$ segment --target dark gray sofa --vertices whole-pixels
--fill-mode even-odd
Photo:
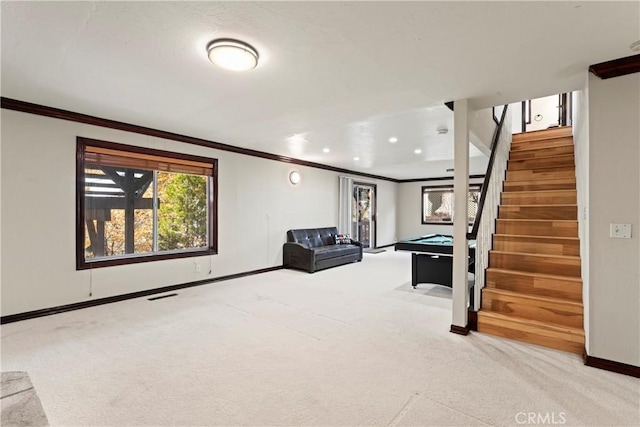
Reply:
[[[335,244],[334,236],[338,234],[337,227],[327,227],[325,228],[297,229],[287,231],[287,240],[283,248],[283,264],[285,268],[292,268],[304,270],[310,273],[320,270],[348,263],[362,260],[363,254],[361,243],[353,240],[351,244]]]

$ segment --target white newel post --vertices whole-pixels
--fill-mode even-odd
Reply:
[[[454,102],[454,182],[453,267],[452,300],[452,319],[451,332],[463,333],[466,331],[468,318],[468,246],[466,236],[468,229],[468,214],[467,209],[469,178],[469,139],[468,116],[468,101],[465,99]]]

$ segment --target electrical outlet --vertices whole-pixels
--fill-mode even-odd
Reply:
[[[631,239],[631,224],[618,224],[610,223],[610,238],[616,238]]]

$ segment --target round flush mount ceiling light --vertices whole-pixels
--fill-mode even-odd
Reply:
[[[289,180],[291,184],[295,185],[299,184],[301,180],[301,176],[299,172],[297,171],[291,171],[289,175]]]
[[[640,40],[637,41],[633,43],[629,46],[632,51],[636,52],[640,52]]]
[[[256,67],[258,63],[259,55],[257,51],[250,45],[241,41],[233,39],[217,39],[210,42],[207,46],[208,57],[212,63],[223,68],[234,71],[247,71]]]
[[[323,148],[323,153],[325,153],[325,154],[330,152],[330,149],[327,147]]]
[[[396,137],[390,137],[388,141],[393,144],[398,142],[398,138]]]
[[[420,149],[415,149],[414,152],[416,154],[421,154],[422,152],[422,150]]]

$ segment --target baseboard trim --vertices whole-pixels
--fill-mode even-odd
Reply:
[[[276,266],[267,268],[238,273],[214,278],[173,285],[141,291],[75,303],[54,307],[14,314],[0,317],[0,324],[6,324],[41,317],[97,306],[162,293],[167,292],[229,280],[283,269],[283,266]]]
[[[477,322],[478,316],[477,312],[472,310],[473,309],[469,309],[468,312],[468,322],[467,326],[468,330],[473,331],[477,331],[478,329],[478,324]]]
[[[389,244],[380,246],[376,246],[375,249],[379,249],[383,248],[392,247],[396,244],[394,243]]]
[[[451,333],[453,333],[461,335],[467,335],[469,334],[469,330],[468,327],[463,327],[455,325],[452,324],[450,330]]]
[[[640,367],[623,363],[600,358],[596,357],[590,356],[584,350],[583,356],[584,362],[586,366],[588,366],[613,372],[638,378],[640,378]]]

